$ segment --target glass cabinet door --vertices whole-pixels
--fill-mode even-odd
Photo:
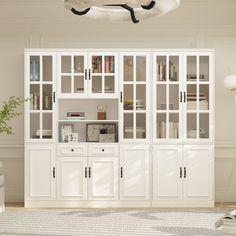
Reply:
[[[45,54],[34,55],[30,54],[26,56],[27,58],[27,71],[26,80],[27,92],[25,97],[30,99],[27,105],[28,105],[29,122],[27,122],[28,127],[28,139],[33,140],[40,140],[38,139],[50,140],[54,139],[53,134],[53,125],[54,127],[53,118],[54,102],[55,98],[54,87],[54,55],[49,53],[50,54]]]
[[[180,129],[182,120],[181,119],[181,115],[180,99],[182,99],[181,94],[181,83],[180,79],[181,71],[181,58],[180,54],[172,54],[164,53],[160,54],[154,53],[154,82],[153,86],[154,100],[154,107],[153,105],[154,113],[154,124],[153,137],[155,141],[178,140],[181,138],[181,134]]]
[[[149,91],[148,93],[149,85],[149,65],[148,54],[134,54],[126,54],[121,56],[122,64],[121,76],[123,76],[123,80],[121,84],[122,88],[121,97],[121,118],[122,122],[121,127],[122,131],[120,132],[123,140],[147,140],[148,136],[148,124],[149,116],[148,101]]]
[[[59,97],[82,97],[86,95],[87,93],[87,86],[88,74],[86,66],[87,66],[87,58],[85,53],[60,53],[59,56],[59,70],[58,74],[60,75],[59,90]]]
[[[89,68],[88,72],[89,86],[89,95],[91,96],[100,97],[98,96],[107,97],[112,97],[116,96],[117,97],[118,86],[117,69],[117,54],[115,53],[100,53],[102,52],[95,53],[95,52],[89,54]]]
[[[186,68],[185,75],[185,85],[186,83],[184,98],[185,102],[185,139],[190,140],[207,140],[211,138],[210,131],[210,123],[212,112],[210,112],[211,108],[210,92],[211,80],[211,56],[208,54],[200,53],[198,54],[186,54],[185,59],[185,64]]]

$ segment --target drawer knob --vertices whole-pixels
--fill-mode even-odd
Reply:
[[[71,149],[72,152],[74,152],[74,149]]]
[[[106,150],[102,149],[102,153],[103,152]]]

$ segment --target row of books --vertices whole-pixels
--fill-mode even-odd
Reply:
[[[114,56],[106,56],[105,58],[104,69],[105,73],[114,73],[115,71],[115,65]],[[93,68],[92,72],[95,73],[102,73],[102,57],[100,56],[98,57],[93,57],[92,62],[92,68]]]
[[[30,96],[30,109],[33,110],[39,110],[40,108],[40,97],[39,93],[35,92],[36,93],[31,93]],[[49,94],[44,94],[43,97],[43,110],[52,110],[52,96],[48,95]]]
[[[198,98],[200,102],[201,101],[205,100],[206,102],[207,98],[206,96],[205,93],[199,93],[199,97],[197,97],[197,93],[187,93],[187,101],[197,101]]]
[[[30,81],[39,81],[40,79],[40,65],[38,61],[31,61],[30,64]]]
[[[179,136],[179,123],[175,122],[169,122],[169,138],[172,139],[177,139]],[[167,130],[167,126],[166,122],[162,122],[164,121],[161,122],[157,122],[157,138],[158,138],[162,139],[167,137],[167,133],[166,135]]]
[[[159,63],[158,62],[156,66],[157,70],[157,80],[160,81],[165,81],[167,80],[166,69],[166,64],[162,62]],[[177,73],[175,65],[173,62],[169,62],[169,80],[172,81],[177,81]]]
[[[114,73],[115,71],[115,61],[114,56],[106,56],[105,59],[105,73]]]

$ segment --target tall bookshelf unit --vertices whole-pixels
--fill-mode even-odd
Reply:
[[[209,49],[56,49],[25,49],[25,98],[32,98],[25,106],[25,207],[165,207],[169,206],[204,207],[214,206],[214,50]]]

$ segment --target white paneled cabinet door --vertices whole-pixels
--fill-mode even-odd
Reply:
[[[26,190],[27,196],[26,196],[28,200],[51,200],[55,199],[55,152],[54,147],[50,146],[38,145],[31,145],[26,147],[26,176]]]
[[[187,200],[193,200],[197,199],[202,200],[212,200],[213,184],[213,150],[212,146],[205,146],[184,146],[183,166],[184,170],[183,174],[184,184],[184,198]]]
[[[153,199],[156,200],[162,200],[160,199],[167,200],[178,200],[182,199],[182,178],[183,174],[182,161],[182,146],[171,146],[154,146],[153,167]]]
[[[58,199],[63,200],[63,199],[78,200],[82,200],[87,199],[87,158],[85,157],[59,157],[58,160],[58,175],[57,191]]]
[[[132,144],[134,145],[127,145],[121,146],[121,150],[120,177],[121,180],[120,185],[120,198],[123,200],[149,200],[150,196],[149,177],[150,172],[149,169],[149,149],[148,145],[138,145]]]
[[[88,170],[89,186],[89,199],[92,200],[100,200],[98,199],[105,200],[114,200],[118,199],[118,157],[89,157],[89,166]]]

